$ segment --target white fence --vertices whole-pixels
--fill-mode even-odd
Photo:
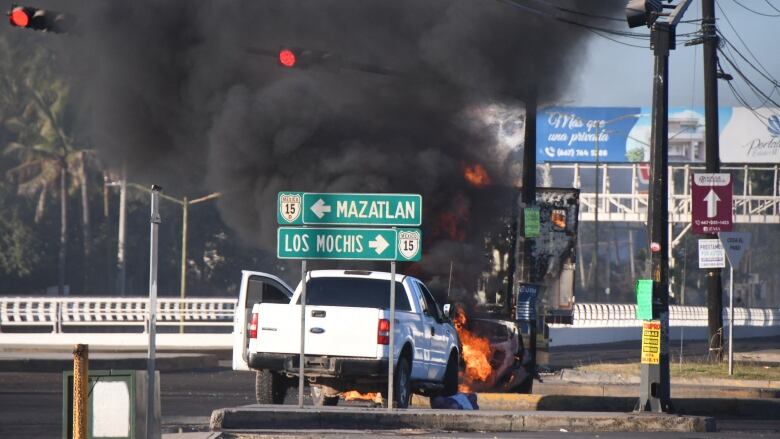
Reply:
[[[47,346],[71,344],[78,338],[91,337],[98,345],[113,346],[143,346],[146,341],[140,334],[124,334],[121,338],[115,335],[119,327],[146,327],[146,310],[148,298],[91,298],[7,297],[0,299],[0,333],[0,345],[16,345],[28,343]],[[188,327],[185,334],[160,334],[161,339],[169,338],[168,345],[179,348],[195,348],[202,347],[227,349],[231,347],[230,331],[237,302],[235,298],[192,298],[182,301],[177,298],[159,298],[156,325]],[[550,324],[548,336],[551,347],[559,346],[597,344],[640,339],[641,321],[635,320],[635,305],[617,304],[575,304],[572,325]],[[744,338],[780,335],[780,309],[735,308],[735,338]],[[702,306],[674,306],[670,307],[670,338],[707,339],[707,308]],[[222,327],[221,334],[215,334],[215,328],[206,332],[205,327]],[[728,310],[724,309],[724,326],[728,326]],[[29,327],[24,333],[12,328]],[[93,327],[94,332],[83,329]],[[30,329],[42,331],[29,333]],[[52,332],[47,336],[44,331]]]
[[[50,327],[52,333],[63,333],[66,326],[140,326],[146,329],[148,298],[108,298],[86,297],[53,298],[43,297],[0,297],[0,332],[5,328],[26,326],[30,327]],[[182,301],[177,298],[158,298],[157,315],[157,325],[168,326],[180,325],[189,327],[218,326],[231,327],[237,299],[231,298],[192,298]]]
[[[550,347],[608,343],[641,339],[641,321],[635,318],[636,305],[620,304],[576,304],[573,311],[573,321],[571,325],[553,324],[548,325],[548,338]],[[780,309],[746,308],[734,308],[734,337],[738,339],[780,335]],[[676,340],[683,338],[690,340],[706,340],[708,336],[708,312],[705,306],[678,306],[672,305],[669,312],[670,338]],[[724,307],[723,314],[724,327],[728,327],[729,316],[728,309]]]

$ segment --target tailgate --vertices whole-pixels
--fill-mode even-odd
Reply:
[[[305,351],[306,355],[320,355],[377,358],[377,335],[378,323],[381,313],[380,309],[325,306],[307,306]],[[277,353],[298,353],[300,344],[300,305],[261,304],[257,340],[253,340],[249,349],[256,352]]]

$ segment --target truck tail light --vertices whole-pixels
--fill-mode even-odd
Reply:
[[[252,316],[251,322],[249,326],[249,337],[253,339],[257,339],[258,330],[259,322],[259,313],[253,313]]]
[[[388,319],[380,319],[378,322],[377,340],[377,344],[382,345],[389,345],[390,323]]]

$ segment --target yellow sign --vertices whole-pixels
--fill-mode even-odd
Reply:
[[[660,364],[661,330],[661,321],[644,321],[643,324],[641,353],[641,364]]]

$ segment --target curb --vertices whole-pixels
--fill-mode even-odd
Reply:
[[[715,432],[714,418],[640,413],[602,413],[478,411],[438,410],[400,410],[389,412],[385,409],[321,408],[306,408],[252,405],[243,407],[214,410],[210,424],[212,431],[239,430],[316,430],[332,429],[349,430],[387,430],[410,429],[442,430],[466,432],[513,432],[546,431],[564,429],[571,432],[644,432],[660,431],[683,432]]]
[[[553,395],[490,393],[478,393],[477,402],[481,410],[553,411],[607,412],[626,413],[634,410],[639,397]],[[706,398],[672,398],[672,404],[677,414],[688,416],[737,417],[760,419],[775,419],[776,414],[780,412],[780,400],[770,399]],[[430,408],[429,398],[413,395],[412,406],[416,408]]]
[[[534,391],[539,394],[546,395],[598,396],[612,396],[639,397],[639,383],[633,384],[618,384],[578,383],[548,379],[543,382],[534,384]],[[682,384],[676,384],[671,387],[672,398],[744,398],[749,399],[780,398],[780,389],[757,388],[751,387],[726,387]]]
[[[780,381],[772,380],[748,380],[724,378],[711,378],[701,377],[699,378],[671,378],[671,384],[699,386],[734,387],[745,388],[775,389],[780,390]],[[560,380],[571,383],[632,385],[641,383],[639,376],[629,375],[623,376],[597,372],[585,372],[573,369],[563,369],[560,373]]]

